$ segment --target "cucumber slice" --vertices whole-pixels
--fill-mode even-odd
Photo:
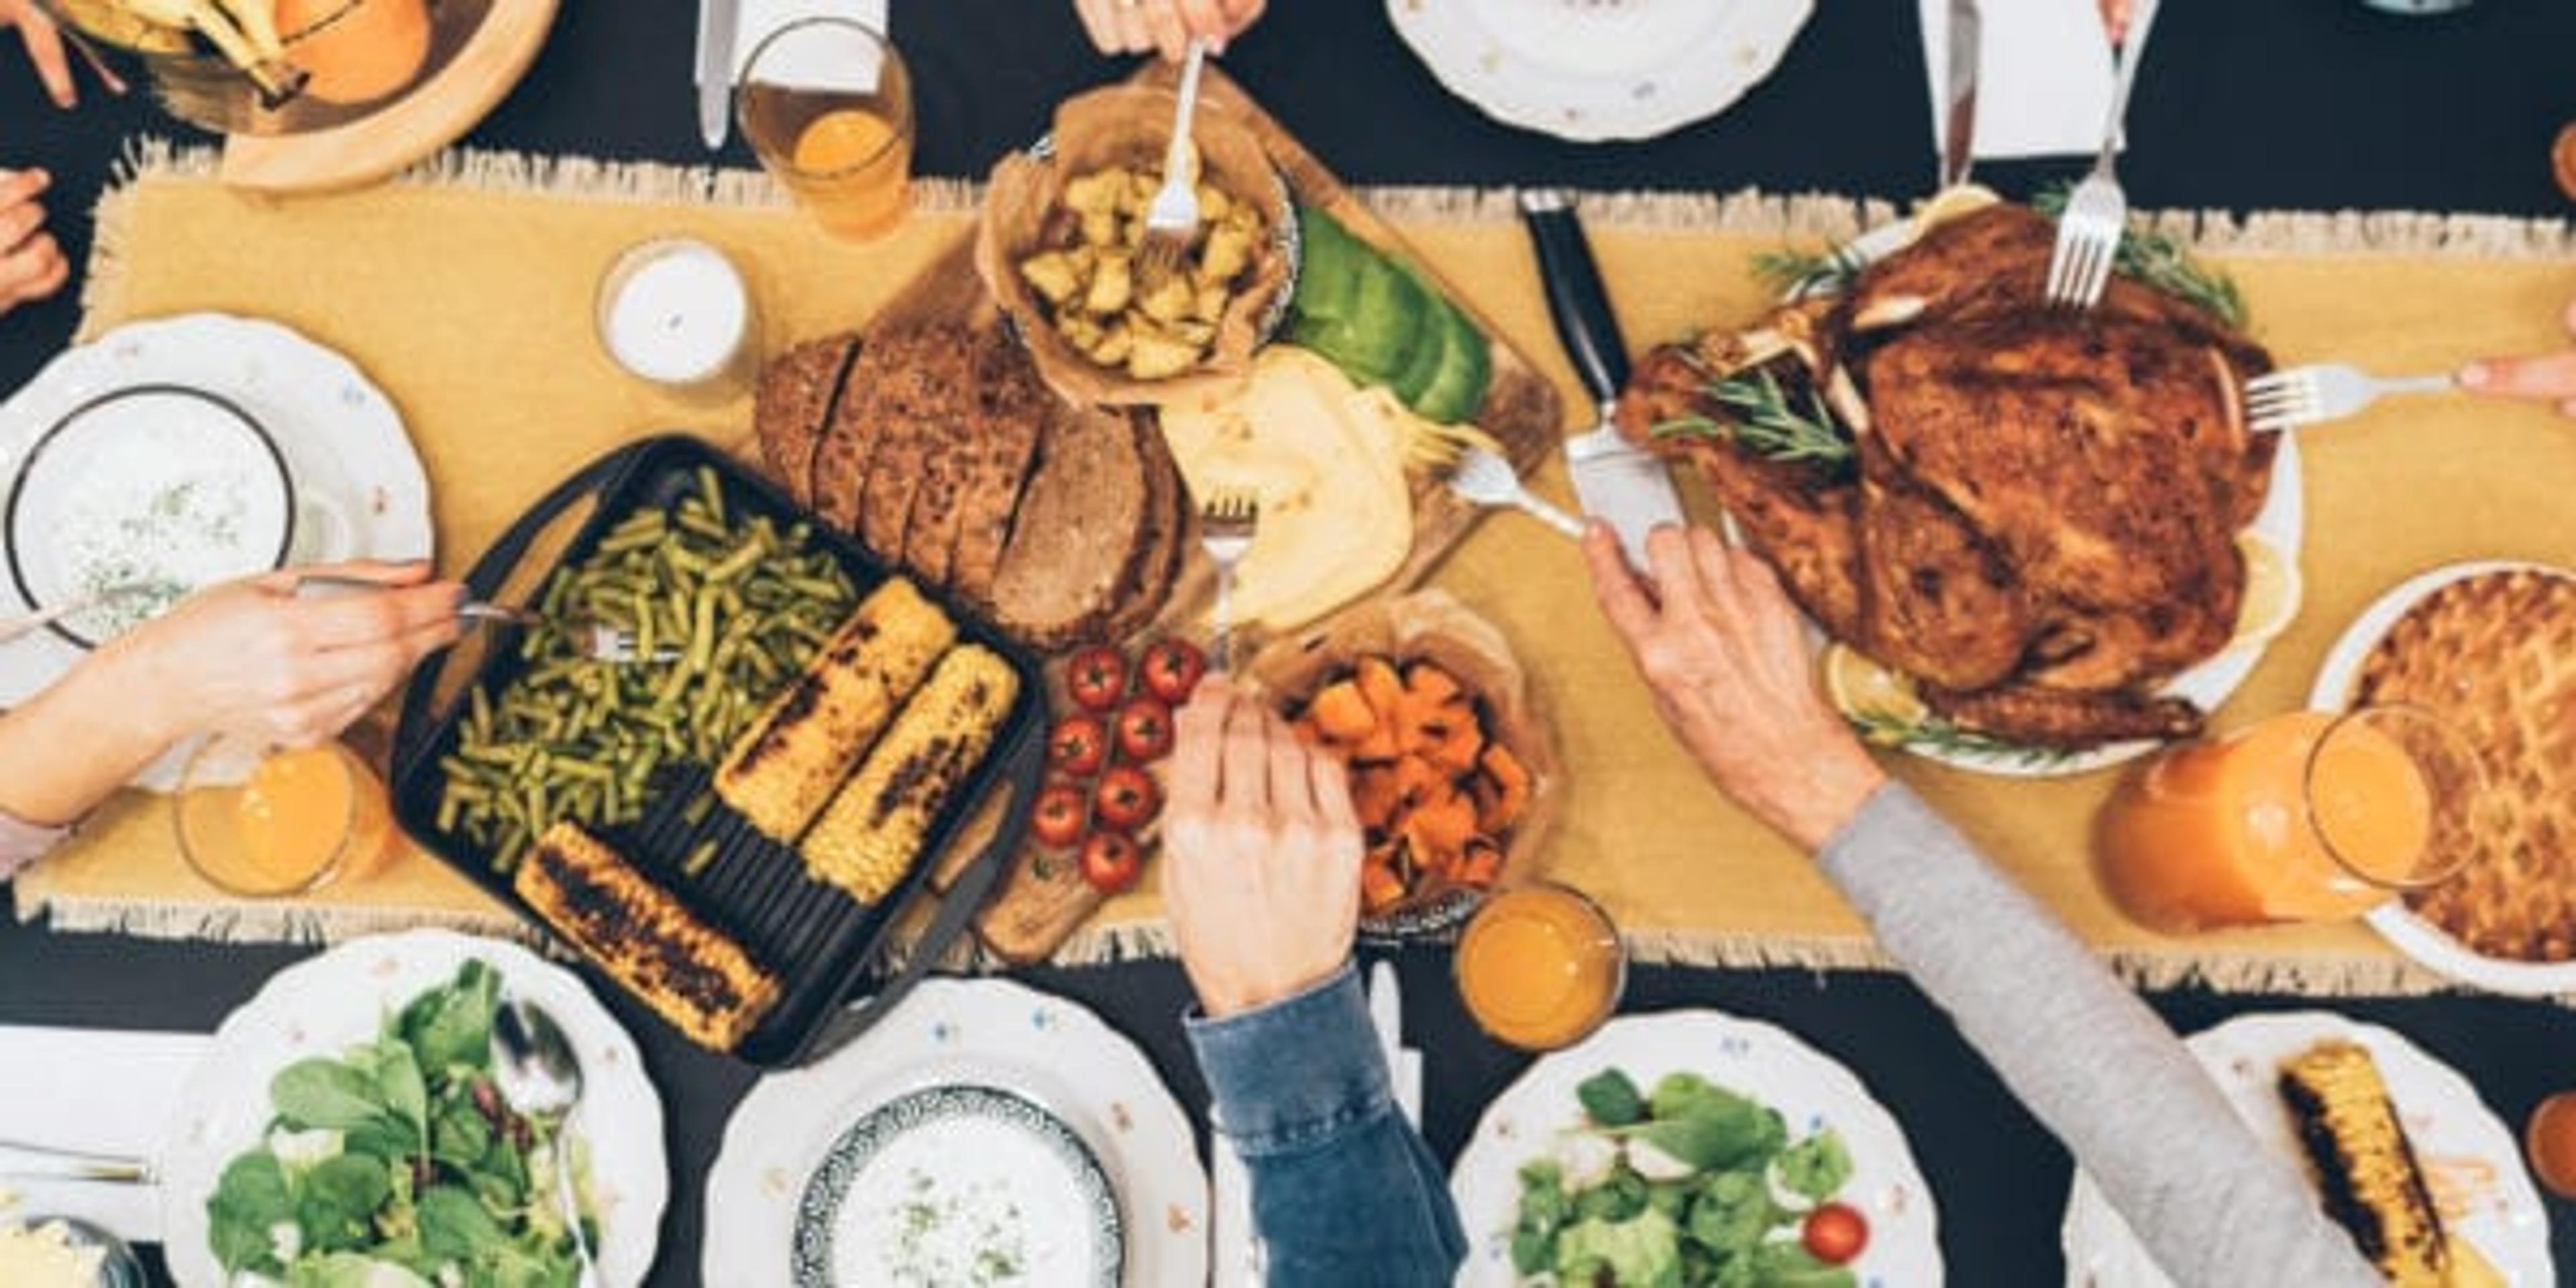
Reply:
[[[1444,305],[1440,367],[1419,398],[1406,400],[1416,413],[1435,423],[1454,424],[1470,420],[1482,406],[1490,385],[1492,370],[1490,342],[1459,310]]]
[[[1300,265],[1292,305],[1298,315],[1319,321],[1349,318],[1356,303],[1362,268],[1378,252],[1358,239],[1330,215],[1317,208],[1301,205],[1298,209],[1301,231]]]

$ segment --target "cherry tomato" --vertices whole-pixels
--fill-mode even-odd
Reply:
[[[1819,1260],[1829,1265],[1845,1264],[1856,1258],[1867,1244],[1869,1233],[1866,1217],[1850,1206],[1839,1202],[1822,1204],[1807,1215],[1802,1228],[1801,1239],[1807,1251]]]
[[[1115,647],[1095,646],[1075,654],[1067,664],[1066,681],[1069,694],[1076,704],[1089,711],[1107,713],[1116,707],[1126,692],[1126,659]]]
[[[1048,746],[1048,763],[1058,772],[1069,776],[1087,778],[1103,768],[1108,758],[1110,741],[1109,732],[1100,717],[1076,712],[1060,718],[1051,731]]]
[[[1122,833],[1105,831],[1093,835],[1083,847],[1080,858],[1082,876],[1090,885],[1104,893],[1115,894],[1133,885],[1142,871],[1142,852],[1135,840]]]
[[[1160,700],[1151,696],[1139,696],[1129,700],[1120,710],[1115,720],[1115,741],[1120,754],[1130,763],[1147,764],[1167,756],[1173,748],[1174,732],[1171,709]]]
[[[1139,768],[1123,765],[1110,768],[1102,777],[1094,794],[1094,808],[1102,827],[1130,832],[1150,821],[1159,811],[1161,804],[1159,789],[1152,777]]]
[[[1088,804],[1085,793],[1079,786],[1068,783],[1058,783],[1043,789],[1032,807],[1031,830],[1042,845],[1059,849],[1071,848],[1081,842],[1087,829]]]
[[[1142,687],[1164,703],[1176,707],[1187,702],[1206,670],[1206,659],[1201,650],[1187,640],[1168,638],[1149,645],[1138,664]]]

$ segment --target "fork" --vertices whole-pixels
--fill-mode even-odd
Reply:
[[[1216,569],[1216,595],[1210,652],[1213,667],[1220,672],[1231,670],[1231,598],[1234,570],[1253,544],[1259,520],[1259,501],[1256,493],[1240,488],[1213,490],[1201,508],[1201,546]]]
[[[550,627],[574,643],[577,653],[586,660],[612,665],[676,662],[686,651],[675,646],[659,646],[646,654],[634,629],[598,622],[558,621],[531,609],[469,599],[459,604],[455,615],[467,625],[493,623],[529,628]],[[368,579],[309,573],[297,579],[296,592],[299,597],[319,597],[327,594],[381,592],[388,587]]]
[[[2448,392],[2458,388],[2453,374],[2379,378],[2349,363],[2302,365],[2250,379],[2244,387],[2250,428],[2263,432],[2283,431],[2355,415],[2382,397],[2393,394],[2426,394]]]
[[[2088,310],[2098,303],[2107,286],[2124,233],[2128,208],[2125,193],[2115,174],[2115,159],[2130,93],[2156,7],[2155,0],[2137,0],[2128,33],[2120,49],[2117,79],[2098,157],[2088,176],[2073,190],[2061,214],[2046,286],[2047,300],[2059,306]]]
[[[1190,42],[1180,81],[1172,134],[1163,165],[1163,182],[1147,209],[1143,241],[1138,253],[1139,281],[1149,283],[1165,280],[1179,267],[1195,236],[1201,220],[1191,164],[1191,130],[1203,63],[1210,43],[1202,36]]]
[[[1528,491],[1507,459],[1484,447],[1469,447],[1461,455],[1449,484],[1454,493],[1481,506],[1513,506],[1543,521],[1568,536],[1580,540],[1586,532],[1580,520]]]

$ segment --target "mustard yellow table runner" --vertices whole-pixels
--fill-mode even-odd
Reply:
[[[84,333],[162,314],[213,309],[274,318],[352,356],[401,408],[431,478],[442,568],[458,572],[543,489],[601,451],[645,434],[683,428],[738,447],[748,443],[749,399],[712,407],[675,401],[614,369],[593,337],[593,291],[610,260],[636,240],[685,232],[726,247],[754,278],[766,348],[862,323],[971,226],[971,190],[924,183],[918,215],[890,240],[858,247],[824,238],[753,175],[456,153],[406,182],[357,195],[285,203],[231,192],[205,178],[206,158],[151,150],[102,204]],[[1590,600],[1576,550],[1540,524],[1488,520],[1434,578],[1504,627],[1558,728],[1569,789],[1546,869],[1606,903],[1643,959],[1729,965],[1881,965],[1862,925],[1807,862],[1720,798],[1669,740]],[[2458,559],[2515,558],[2576,565],[2576,426],[2543,410],[2452,398],[2399,400],[2306,437],[2305,609],[2214,724],[2221,729],[2302,704],[2324,651],[2368,601],[2414,572]],[[2393,215],[2169,217],[2240,283],[2258,336],[2284,362],[2337,358],[2392,372],[2448,369],[2467,357],[2562,345],[2557,319],[2576,286],[2576,238],[2558,223]],[[2089,873],[2089,826],[2115,775],[2032,781],[1975,776],[1898,755],[1888,762],[2135,980],[2326,993],[2404,991],[2431,984],[2358,925],[2280,928],[2165,941],[2131,926],[2103,901]],[[21,916],[51,903],[58,924],[249,936],[346,934],[398,920],[494,921],[497,908],[423,855],[293,913],[225,906],[192,881],[176,856],[164,803],[128,798],[18,885]],[[1637,346],[1759,313],[1767,295],[1748,263],[1759,251],[1844,237],[1895,212],[1836,199],[1613,197],[1586,206],[1593,239],[1629,338]],[[1500,196],[1395,189],[1370,196],[1449,283],[1584,406],[1555,343],[1525,237]],[[1107,907],[1065,954],[1086,961],[1169,948],[1151,884]],[[1536,486],[1567,499],[1561,466]]]

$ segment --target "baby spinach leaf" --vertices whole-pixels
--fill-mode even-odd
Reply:
[[[490,1212],[469,1190],[441,1183],[421,1192],[417,1207],[423,1249],[436,1258],[465,1262],[474,1260],[483,1250],[505,1246],[509,1242]]]
[[[1830,1197],[1849,1180],[1853,1162],[1835,1130],[1827,1127],[1782,1152],[1775,1165],[1782,1185],[1789,1190],[1820,1202]]]
[[[296,1062],[279,1071],[270,1082],[270,1093],[279,1116],[300,1127],[351,1130],[381,1115],[384,1109],[373,1078],[343,1061],[315,1057]]]
[[[1578,1100],[1595,1123],[1605,1127],[1627,1126],[1646,1117],[1647,1103],[1634,1082],[1621,1070],[1610,1067],[1579,1084],[1576,1090]]]
[[[493,1134],[490,1123],[473,1104],[468,1096],[458,1095],[442,1099],[431,1124],[431,1155],[438,1161],[464,1171],[478,1166],[491,1147]]]
[[[384,1161],[362,1154],[344,1154],[322,1161],[304,1175],[296,1190],[295,1217],[306,1249],[318,1251],[363,1251],[375,1241],[374,1215],[390,1195],[391,1184]]]
[[[397,1019],[395,1034],[411,1047],[421,1067],[435,1071],[461,1065],[478,1070],[488,1067],[490,1026],[497,1007],[499,976],[480,960],[468,960],[451,983],[423,994],[408,1005]]]
[[[381,1102],[398,1117],[411,1124],[415,1132],[425,1136],[428,1128],[428,1092],[425,1078],[410,1046],[399,1039],[388,1039],[377,1046],[381,1058],[374,1075]]]
[[[290,1219],[293,1199],[281,1165],[265,1148],[242,1153],[227,1165],[208,1201],[209,1213],[218,1212],[263,1226]]]
[[[1779,1149],[1786,1131],[1776,1112],[1730,1094],[1724,1100],[1712,1099],[1700,1102],[1684,1115],[1653,1120],[1615,1133],[1648,1144],[1677,1160],[1701,1171],[1724,1171],[1763,1161]]]

